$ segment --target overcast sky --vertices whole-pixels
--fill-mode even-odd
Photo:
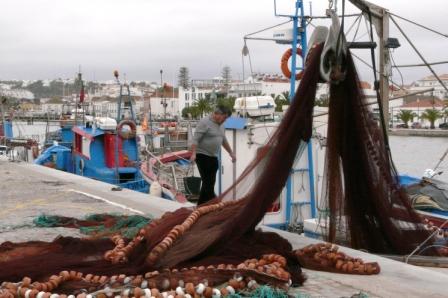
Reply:
[[[147,80],[160,81],[159,71],[163,68],[163,80],[177,84],[177,74],[180,66],[189,67],[191,79],[209,78],[220,75],[223,66],[230,65],[234,78],[241,78],[243,71],[241,52],[245,35],[288,20],[274,16],[274,0],[68,0],[1,0],[0,5],[0,80],[17,79],[73,78],[80,64],[85,78],[89,80],[111,80],[114,68],[126,74],[128,80]],[[448,34],[448,0],[371,0],[377,4],[386,7],[392,12]],[[398,21],[429,61],[448,60],[448,39],[420,29],[402,21]],[[253,70],[258,72],[279,73],[280,56],[288,47],[268,41],[249,41],[248,45],[251,55]],[[421,62],[391,23],[391,36],[397,36],[403,46],[393,52],[396,64]],[[421,68],[403,71],[405,83],[429,74],[427,69]],[[291,15],[295,0],[277,0],[278,12]],[[328,4],[326,0],[313,0],[312,5],[313,15],[323,15]],[[361,76],[368,81],[370,73],[365,67],[359,66]],[[448,65],[436,67],[439,73],[448,73]],[[358,12],[355,8],[347,2],[346,13]],[[272,30],[255,36],[262,37],[272,37]],[[358,36],[362,36],[367,31],[362,23]],[[249,62],[245,59],[245,74],[249,74]],[[306,14],[309,14],[309,1],[305,1]],[[347,18],[347,28],[355,18]],[[368,59],[368,52],[357,53]],[[335,1],[341,10],[342,0]],[[312,35],[312,27],[308,27],[308,36]],[[401,81],[400,77],[394,74],[394,80]],[[320,22],[313,21],[313,24],[329,24]],[[281,28],[291,28],[290,23]],[[359,40],[368,40],[366,35]]]

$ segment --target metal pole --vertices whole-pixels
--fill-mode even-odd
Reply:
[[[218,166],[219,164],[218,171],[218,195],[220,196],[222,193],[222,176],[224,172],[223,170],[222,163],[222,151],[220,148],[218,156]]]
[[[297,71],[296,58],[296,53],[298,41],[297,37],[298,33],[298,21],[299,9],[300,11],[301,18],[300,35],[300,39],[302,51],[302,67],[304,67],[307,50],[306,25],[306,20],[304,17],[303,4],[302,0],[297,0],[296,3],[294,16],[292,16],[293,22],[293,34],[291,67],[290,90],[290,97],[289,99],[290,103],[293,99],[295,94],[295,76]],[[286,209],[285,220],[286,228],[290,223],[291,212],[292,206],[292,179],[291,174],[288,178],[286,186]]]
[[[166,105],[165,90],[163,84],[163,79],[162,74],[163,76],[163,71],[161,68],[160,73],[161,91],[162,101],[164,112],[164,121],[166,122],[167,117],[166,116]],[[164,134],[164,140],[162,148],[162,156],[165,152],[165,148],[168,144],[168,140],[167,142],[168,136],[168,128],[167,123],[165,123]]]
[[[3,100],[6,98],[2,97],[0,99],[0,111],[2,119],[3,137],[4,135],[5,145],[6,143],[6,134],[7,136],[6,129],[6,124],[4,115]]]
[[[236,144],[237,138],[236,129],[234,129],[232,130],[233,136],[233,142],[232,147],[234,155],[236,156],[237,152],[237,148]],[[235,184],[236,180],[236,162],[234,162],[233,165],[232,180],[232,184]],[[236,200],[236,193],[235,189],[236,189],[234,186],[233,191],[233,200]]]
[[[385,46],[387,40],[389,36],[389,14],[386,10],[382,10],[382,14],[383,16],[380,23],[379,50],[379,57],[380,89],[383,111],[384,118],[384,122],[388,127],[389,119],[389,90],[388,73],[389,71],[387,66],[389,65],[390,61],[389,53]]]

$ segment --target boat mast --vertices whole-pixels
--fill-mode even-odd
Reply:
[[[382,106],[382,113],[384,116],[384,124],[388,126],[389,120],[389,82],[388,78],[390,74],[390,57],[388,49],[389,29],[389,21],[390,15],[388,10],[384,8],[363,0],[348,0],[362,11],[366,19],[369,20],[376,29],[377,34],[379,41],[379,81],[374,83],[376,88],[378,88],[380,94]],[[371,42],[375,42],[372,39]]]
[[[163,84],[163,71],[164,70],[160,69],[160,73],[161,93],[161,99],[163,107],[164,114],[163,115],[165,124],[164,131],[164,135],[162,148],[162,157],[165,152],[166,148],[164,147],[168,146],[168,137],[169,133],[167,123],[167,115],[166,111],[167,105],[167,100],[165,96],[165,88]]]
[[[307,50],[306,18],[304,16],[304,11],[303,0],[296,0],[294,15],[283,15],[277,13],[277,9],[276,0],[274,0],[274,14],[278,17],[286,17],[292,19],[293,26],[291,66],[290,87],[290,96],[289,101],[293,100],[296,88],[296,79],[297,67],[296,54],[298,44],[301,44],[302,56],[302,70],[305,66],[305,61]],[[313,156],[312,153],[312,142],[310,141],[307,145],[307,149],[308,169],[300,169],[308,172],[310,191],[310,209],[312,217],[316,217],[315,195],[314,182]],[[295,208],[295,202],[293,202],[292,179],[291,174],[287,180],[286,189],[285,221],[284,225],[286,228],[290,225],[292,209]],[[296,172],[293,168],[291,172]],[[299,19],[300,21],[300,27],[299,24]]]
[[[0,111],[2,123],[3,134],[5,142],[6,145],[6,138],[7,134],[6,129],[6,123],[4,115],[4,108],[3,103],[6,102],[6,97],[2,96],[0,98]]]

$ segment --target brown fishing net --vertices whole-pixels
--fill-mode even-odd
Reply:
[[[258,259],[252,264],[265,263],[261,268],[264,276],[274,284],[287,284],[290,279],[295,284],[301,284],[304,279],[290,243],[276,234],[257,231],[256,227],[269,207],[281,193],[297,154],[310,138],[312,133],[312,115],[317,83],[319,79],[318,69],[321,45],[310,56],[307,69],[296,94],[294,101],[284,119],[272,137],[231,188],[222,195],[207,204],[194,209],[182,208],[172,213],[167,213],[161,218],[153,221],[142,229],[136,237],[130,241],[117,236],[110,240],[106,239],[92,240],[61,237],[46,245],[40,242],[4,246],[0,255],[19,247],[27,247],[28,254],[24,256],[13,254],[1,264],[0,280],[16,281],[26,276],[34,280],[45,280],[53,274],[61,274],[65,270],[73,270],[70,279],[76,279],[78,274],[93,274],[99,276],[111,276],[115,274],[134,275],[143,274],[155,269],[188,267],[201,272],[189,276],[198,279],[207,275],[209,283],[221,275],[226,277],[225,271],[240,266],[242,271],[246,259]],[[215,268],[221,267],[220,275],[215,272],[212,278],[205,268],[211,265]],[[268,261],[261,261],[265,255],[277,256],[268,262],[274,263],[273,267],[264,267]],[[81,288],[86,286],[81,284],[71,286]],[[255,180],[255,172],[262,174]],[[278,256],[285,259],[281,262],[277,261]],[[262,171],[255,171],[258,167],[263,167]],[[236,194],[237,201],[231,199]]]
[[[259,231],[256,227],[268,209],[280,194],[286,182],[295,159],[304,149],[312,134],[313,109],[319,75],[319,66],[322,49],[321,44],[311,50],[307,59],[307,66],[294,100],[279,127],[232,187],[221,196],[197,208],[182,208],[154,220],[139,231],[136,237],[127,239],[117,235],[109,239],[78,239],[62,236],[50,243],[32,242],[17,244],[5,243],[0,246],[0,281],[23,281],[19,284],[4,284],[0,297],[18,296],[35,298],[38,292],[45,292],[40,298],[56,290],[60,293],[75,293],[81,298],[88,292],[104,298],[117,292],[123,296],[159,296],[155,291],[180,288],[188,292],[194,285],[196,293],[204,291],[204,297],[211,297],[215,289],[209,287],[229,280],[229,288],[221,288],[221,294],[245,287],[255,279],[282,288],[290,283],[301,284],[304,280],[298,260],[310,265],[315,269],[364,274],[379,273],[378,264],[364,264],[361,260],[349,258],[330,245],[320,245],[293,252],[290,243],[277,234]],[[398,185],[394,168],[377,124],[368,110],[364,97],[358,87],[358,80],[352,60],[348,57],[347,76],[344,82],[331,86],[331,91],[325,192],[331,209],[328,237],[330,241],[339,240],[354,247],[387,253],[407,253],[430,234],[424,228],[419,218],[412,210],[404,192]],[[238,273],[247,279],[235,277]],[[122,288],[131,285],[132,290]]]
[[[409,254],[430,235],[430,231],[426,229],[417,213],[412,209],[409,199],[404,190],[398,183],[397,174],[384,138],[382,131],[370,111],[366,98],[359,87],[359,80],[351,56],[348,54],[346,79],[338,84],[332,84],[330,90],[330,98],[325,172],[324,176],[326,180],[323,186],[323,198],[329,205],[329,218],[323,218],[328,228],[327,240],[331,242],[336,241],[357,249],[363,249],[376,253]],[[435,254],[439,253],[434,249],[428,249],[426,253]],[[430,239],[426,245],[431,246],[434,241]]]

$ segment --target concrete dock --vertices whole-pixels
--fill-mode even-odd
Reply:
[[[175,210],[183,205],[130,190],[113,191],[113,185],[31,164],[5,161],[0,161],[0,243],[7,241],[20,242],[32,240],[50,241],[59,235],[83,236],[75,229],[61,228],[38,228],[33,225],[33,219],[42,214],[68,216],[82,218],[89,214],[96,213],[139,214],[157,218],[165,212]],[[308,278],[303,287],[291,289],[290,293],[302,297],[351,297],[361,293],[367,297],[448,297],[448,276],[445,272],[410,265],[347,248],[340,249],[352,257],[359,257],[368,262],[378,262],[381,267],[381,274],[373,276],[362,276],[322,272],[304,269]],[[290,241],[295,249],[300,248],[318,241],[299,235],[263,227],[266,230],[275,231]]]

